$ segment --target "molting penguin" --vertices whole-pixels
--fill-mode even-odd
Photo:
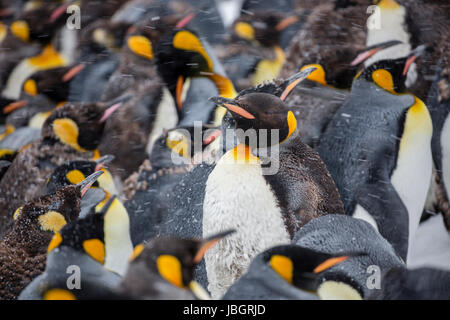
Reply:
[[[209,297],[203,289],[193,280],[194,276],[194,269],[197,263],[202,260],[204,254],[220,240],[234,231],[226,231],[201,240],[197,239],[182,239],[174,237],[161,237],[153,239],[146,244],[141,244],[135,247],[133,258],[128,270],[117,290],[118,294],[125,294],[137,299],[193,299],[196,297],[200,299],[208,299]]]
[[[176,112],[173,106],[167,104],[164,96],[163,83],[157,72],[154,51],[160,41],[161,36],[174,25],[174,17],[170,16],[157,21],[146,21],[129,34],[121,54],[120,66],[111,77],[103,94],[102,100],[109,100],[119,95],[127,94],[132,97],[117,114],[108,121],[105,129],[106,133],[99,148],[100,152],[114,155],[116,159],[111,163],[111,170],[117,175],[124,179],[137,170],[147,156],[146,150],[150,137],[154,135],[159,136],[164,128],[172,128],[176,123]],[[158,126],[158,119],[164,121],[166,125]]]
[[[354,0],[343,5],[336,1],[327,1],[318,5],[314,2],[314,7],[308,16],[306,21],[295,37],[293,37],[286,53],[286,61],[280,74],[280,77],[286,77],[298,71],[298,68],[310,64],[320,64],[326,72],[328,84],[337,88],[350,88],[352,81],[358,70],[358,68],[349,65],[352,60],[365,46],[365,32],[361,22],[366,20],[367,16],[366,11],[370,1],[364,0]],[[324,28],[324,25],[329,25],[331,20],[333,28]]]
[[[408,250],[420,220],[429,184],[432,166],[431,149],[432,123],[427,107],[420,99],[406,92],[405,80],[411,60],[420,52],[421,47],[409,57],[393,60],[382,60],[363,70],[354,81],[349,99],[338,109],[323,135],[318,150],[335,181],[344,203],[346,214],[364,219],[373,225],[394,247],[402,258],[406,261]]]
[[[293,114],[286,106],[283,101],[296,85],[315,69],[311,68],[303,71],[282,82],[270,83],[242,91],[234,100],[217,97],[211,98],[214,102],[227,108],[231,113],[236,123],[236,134],[241,144],[227,152],[217,163],[207,180],[203,208],[203,235],[229,228],[237,228],[237,233],[221,243],[205,255],[206,267],[209,283],[209,289],[214,299],[222,296],[226,289],[244,272],[254,256],[272,246],[288,243],[296,231],[312,218],[331,213],[343,213],[343,207],[335,185],[324,164],[314,150],[302,143],[296,132],[297,123]]]
[[[106,164],[113,160],[113,156],[107,155],[94,161],[86,160],[78,160],[70,161],[56,168],[48,179],[46,184],[47,194],[52,193],[57,189],[67,185],[79,183],[91,174],[98,171],[102,171],[103,173],[88,191],[86,195],[83,197],[79,216],[84,217],[90,212],[93,207],[102,207],[112,195],[117,195],[117,190],[112,175],[104,166]]]
[[[54,235],[47,249],[48,253],[45,272],[30,283],[22,292],[18,299],[25,300],[33,300],[42,299],[47,300],[71,298],[81,299],[88,298],[100,299],[119,284],[121,277],[106,267],[111,259],[119,260],[125,267],[132,252],[132,247],[124,251],[120,249],[124,244],[120,242],[127,240],[117,236],[116,228],[125,230],[127,226],[122,226],[119,221],[109,218],[114,215],[116,198],[114,197],[109,200],[99,213],[92,212],[85,217],[68,224],[59,232]],[[68,271],[72,265],[78,266],[81,274],[79,281],[79,286],[69,290],[67,285],[68,281]],[[125,271],[122,266],[120,274]]]
[[[101,173],[95,173],[79,184],[62,188],[53,194],[44,196],[27,203],[15,211],[13,216],[14,222],[12,229],[0,242],[0,251],[1,271],[3,279],[0,285],[0,299],[16,299],[23,288],[34,278],[44,271],[47,249],[53,234],[59,231],[66,223],[75,220],[78,216],[80,207],[80,200],[87,190]]]
[[[352,260],[353,257],[346,256],[346,253],[333,254],[324,253],[295,245],[284,245],[275,247],[265,251],[254,258],[249,267],[247,272],[232,285],[223,298],[227,300],[314,300],[319,298],[326,299],[331,299],[329,287],[332,286],[332,281],[322,281],[321,274],[325,271],[348,260]],[[361,299],[360,293],[355,289],[349,285],[341,283],[339,288],[335,293],[334,298],[343,299]]]
[[[302,67],[299,71],[312,67],[317,68],[298,86],[297,86],[286,100],[286,104],[292,109],[296,118],[302,125],[298,130],[303,142],[314,148],[318,146],[322,134],[337,110],[348,97],[350,88],[337,88],[329,84],[332,80],[321,64],[310,64]],[[399,43],[399,41],[390,41],[378,44],[364,50],[363,55],[370,55],[383,49]]]
[[[41,138],[29,145],[22,148],[0,183],[0,235],[5,235],[12,223],[8,213],[15,210],[22,202],[31,200],[43,191],[47,179],[56,166],[61,165],[70,160],[85,160],[91,158],[94,154],[102,135],[106,119],[121,106],[121,102],[111,105],[104,103],[78,104],[69,104],[54,111],[45,122],[41,132]]]

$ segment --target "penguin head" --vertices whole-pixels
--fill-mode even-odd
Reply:
[[[360,255],[357,253],[333,255],[294,245],[285,245],[272,248],[263,253],[263,259],[280,277],[292,285],[302,290],[314,292],[322,298],[328,298],[332,295],[326,293],[335,290],[341,292],[341,297],[356,298],[361,298],[357,290],[343,282],[332,281],[328,279],[324,281],[321,277],[321,273],[351,258],[351,256]],[[336,285],[339,289],[334,289]]]
[[[43,94],[56,103],[68,100],[70,86],[70,82],[74,79],[76,75],[82,71],[85,65],[83,64],[78,64],[70,66],[53,68],[46,70],[42,70],[35,73],[25,80],[22,87],[22,94],[29,97],[34,97],[40,94]]]
[[[127,273],[132,273],[134,264],[144,262],[148,271],[156,275],[173,285],[181,289],[191,289],[195,295],[198,288],[196,282],[193,283],[195,267],[203,258],[206,251],[220,240],[235,231],[226,231],[201,240],[195,239],[184,239],[173,237],[161,237],[155,238],[145,245],[141,244],[135,247],[129,268]]]
[[[255,145],[248,141],[238,137],[240,141],[253,148],[263,148],[278,144],[288,139],[295,131],[297,127],[297,122],[293,112],[289,110],[284,101],[292,90],[312,72],[316,69],[314,68],[308,68],[283,81],[267,83],[241,91],[235,99],[228,99],[221,97],[212,97],[210,100],[221,106],[225,107],[231,114],[235,120],[237,129],[241,129],[245,132],[252,130],[256,131],[257,144]],[[260,130],[267,130],[267,135],[266,139],[261,139]],[[278,131],[278,139],[273,139],[272,133]]]
[[[66,10],[70,4],[70,2],[64,4],[48,2],[41,2],[39,5],[29,10],[24,10],[11,25],[10,28],[12,34],[23,41],[28,42],[31,40],[36,40],[42,43],[49,43],[58,29],[63,26],[69,17],[69,15]]]
[[[233,35],[239,39],[251,42],[255,41],[266,47],[271,47],[280,44],[280,37],[282,32],[287,28],[300,20],[299,16],[295,14],[286,14],[281,12],[267,11],[255,11],[250,14],[243,14],[232,24]]]
[[[360,76],[367,81],[372,82],[383,89],[391,93],[396,94],[407,93],[406,82],[410,68],[414,61],[423,54],[426,48],[425,46],[421,45],[415,49],[406,57],[396,59],[382,60],[376,62],[365,68],[362,72]]]
[[[52,193],[64,186],[71,185],[75,185],[86,179],[86,177],[100,170],[104,172],[93,184],[92,187],[99,187],[109,192],[111,189],[115,190],[114,182],[110,173],[104,167],[104,165],[114,160],[114,156],[110,155],[106,155],[94,161],[84,160],[77,160],[71,161],[57,167],[52,173],[47,182],[47,193]]]
[[[122,227],[120,221],[116,221],[117,211],[120,210],[119,205],[120,201],[113,195],[102,208],[99,213],[92,212],[85,217],[68,224],[59,232],[54,235],[48,246],[47,252],[50,253],[55,249],[62,246],[66,246],[83,254],[87,255],[100,264],[106,266],[111,259],[119,259],[126,263],[128,262],[128,258],[132,251],[131,245],[129,252],[122,253],[120,250],[115,250],[116,242],[122,240],[114,233],[121,232]]]
[[[389,10],[394,11],[392,10],[397,10],[401,7],[399,3],[397,1],[393,0],[374,0],[374,4],[378,6],[381,10]]]
[[[122,102],[108,104],[100,103],[73,103],[67,104],[62,107],[57,109],[48,117],[43,126],[42,131],[42,136],[44,139],[55,140],[67,145],[80,152],[93,151],[97,148],[103,133],[105,125],[105,121],[122,105]]]
[[[158,163],[163,155],[164,149],[168,149],[190,161],[198,152],[202,152],[222,134],[220,129],[210,126],[200,126],[202,127],[189,126],[185,127],[179,127],[169,130],[160,140],[155,143],[151,157],[151,163]],[[202,141],[201,145],[197,146],[195,141],[196,135],[195,130],[199,130]],[[168,163],[173,163],[172,161]]]
[[[200,39],[197,33],[187,28],[175,28],[174,30],[166,34],[161,40],[156,51],[157,65],[158,71],[161,76],[168,87],[176,103],[179,112],[183,106],[183,97],[182,99],[183,88],[188,78],[197,77],[205,77],[210,79],[216,86],[221,96],[230,98],[235,96],[236,92],[232,83],[226,76],[221,73],[220,66],[215,65],[218,63],[209,46],[203,39]]]
[[[43,196],[27,203],[16,210],[13,215],[14,223],[12,232],[27,243],[27,249],[31,252],[41,252],[48,244],[53,234],[59,232],[66,223],[76,220],[80,210],[81,199],[87,190],[96,180],[101,173],[95,173],[77,185],[68,186],[58,189],[55,193]],[[35,241],[29,241],[30,237],[35,237]]]

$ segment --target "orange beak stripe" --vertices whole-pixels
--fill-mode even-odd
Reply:
[[[296,16],[290,16],[286,18],[285,18],[278,23],[275,27],[276,32],[277,31],[281,31],[285,29],[291,25],[299,21],[299,18]]]
[[[283,102],[289,94],[298,84],[299,83],[303,80],[303,78],[299,78],[287,86],[287,87],[282,94],[280,98]]]
[[[255,119],[255,117],[250,113],[241,107],[234,105],[228,104],[224,104],[229,110],[247,119]]]
[[[3,109],[3,113],[5,114],[9,114],[10,113],[27,105],[28,103],[28,101],[23,100],[21,101],[14,102],[8,105]]]
[[[347,256],[344,256],[340,257],[336,257],[328,259],[315,268],[313,271],[316,274],[322,272],[338,264],[343,261],[347,260],[348,258]]]
[[[176,88],[176,101],[178,109],[181,110],[182,108],[182,92],[184,81],[183,75],[182,77],[181,74],[178,78]]]
[[[209,249],[217,243],[222,238],[219,238],[206,242],[201,246],[196,255],[194,258],[194,263],[198,264],[200,262],[207,251]]]
[[[71,80],[79,73],[84,69],[85,65],[83,64],[78,64],[72,68],[62,77],[62,81],[65,82],[67,82]]]
[[[405,65],[403,72],[403,76],[405,76],[407,73],[409,69],[414,62],[417,58],[418,57],[414,55],[409,58],[408,59]]]

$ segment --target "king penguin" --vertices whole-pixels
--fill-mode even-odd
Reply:
[[[21,203],[29,201],[43,192],[47,180],[54,168],[70,160],[86,160],[98,155],[96,149],[103,133],[106,119],[123,104],[119,102],[111,105],[106,103],[69,104],[55,110],[47,119],[43,126],[41,133],[41,138],[22,148],[3,178],[0,184],[0,235],[4,235],[10,228],[12,221],[8,215],[9,212],[16,210]]]
[[[254,256],[273,246],[289,243],[296,231],[309,220],[321,215],[344,212],[340,197],[328,171],[316,152],[302,142],[296,133],[297,123],[293,114],[286,106],[283,101],[296,85],[307,77],[315,68],[309,68],[281,82],[266,84],[241,91],[235,99],[213,97],[212,101],[228,109],[236,122],[236,131],[240,144],[223,155],[207,179],[203,209],[203,235],[229,228],[237,228],[237,233],[219,244],[205,255],[206,268],[209,284],[208,288],[214,298],[221,297],[232,283],[243,274]]]
[[[79,299],[87,297],[99,299],[117,286],[121,279],[120,274],[107,269],[108,260],[114,259],[120,261],[123,265],[128,265],[128,260],[132,252],[132,247],[124,251],[119,248],[128,240],[116,236],[115,230],[126,229],[126,225],[121,225],[119,221],[110,220],[108,215],[114,215],[116,198],[112,197],[105,205],[99,213],[92,212],[85,217],[72,222],[63,227],[61,231],[55,234],[49,244],[47,251],[48,253],[45,272],[31,282],[22,292],[18,298],[22,300],[61,299],[68,297]],[[79,286],[74,286],[73,290],[68,290],[68,270],[72,270],[70,266],[77,266],[80,273]]]
[[[335,255],[313,250],[296,245],[285,245],[275,247],[267,250],[254,258],[245,274],[232,285],[223,298],[225,300],[315,300],[320,298],[325,299],[330,298],[328,286],[329,287],[332,281],[322,281],[321,274],[325,271],[348,260],[354,258],[348,256],[343,252]],[[349,285],[340,283],[339,294],[334,298],[360,300],[361,296],[358,291]]]
[[[394,247],[402,258],[406,261],[409,247],[419,224],[430,180],[432,167],[431,148],[432,124],[429,112],[425,104],[417,97],[406,92],[405,81],[411,61],[424,49],[420,47],[407,57],[394,60],[382,60],[364,69],[353,82],[351,94],[347,101],[338,109],[323,135],[318,150],[320,155],[327,166],[339,190],[347,214],[364,219],[373,225]]]
[[[54,233],[59,232],[64,225],[78,218],[80,207],[80,200],[101,173],[97,172],[85,179],[82,183],[58,189],[56,193],[44,196],[27,203],[16,210],[13,215],[14,223],[12,229],[0,242],[0,251],[1,271],[3,279],[0,284],[0,299],[16,299],[24,287],[34,278],[41,274],[45,270],[46,251]]]

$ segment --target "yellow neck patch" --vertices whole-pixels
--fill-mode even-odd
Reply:
[[[59,232],[63,226],[67,223],[63,215],[58,212],[54,211],[49,211],[44,214],[40,216],[39,215],[38,221],[42,230],[44,231]]]
[[[387,9],[394,10],[392,9],[397,9],[401,6],[394,0],[382,0],[378,3],[378,7],[380,7],[382,9]]]
[[[244,163],[255,164],[259,163],[259,158],[251,153],[251,151],[250,147],[244,144],[240,144],[235,147],[235,148],[231,150],[233,157],[234,162],[239,163]]]
[[[46,300],[76,300],[76,298],[74,294],[67,290],[63,289],[50,289],[52,290],[48,290],[44,295],[43,299]]]
[[[88,239],[90,240],[85,240],[82,245],[86,253],[92,258],[98,262],[102,264],[104,264],[105,258],[105,246],[103,242],[101,240],[97,239]]]
[[[62,143],[68,145],[76,150],[83,152],[87,151],[79,146],[78,141],[79,130],[77,124],[72,119],[68,118],[62,118],[53,120],[53,130],[55,134]]]
[[[54,249],[58,247],[61,243],[63,239],[62,238],[61,234],[58,232],[56,233],[55,233],[52,239],[49,244],[47,251],[47,253],[49,253]]]
[[[239,22],[235,24],[234,29],[237,35],[241,38],[247,40],[254,40],[255,38],[255,33],[254,29],[249,23],[243,22]]]
[[[20,207],[16,209],[13,215],[13,220],[17,220],[21,213],[23,206],[20,206]]]
[[[308,64],[310,65],[306,65],[301,68],[300,71],[302,71],[306,69],[311,67],[315,67],[317,69],[315,70],[307,76],[307,79],[321,84],[325,86],[327,85],[324,68],[319,64]]]
[[[198,53],[206,60],[209,70],[212,71],[213,69],[213,64],[211,59],[205,50],[203,46],[197,36],[192,33],[188,31],[183,30],[178,32],[177,32],[173,39],[173,46],[178,49],[188,51],[193,51]]]
[[[179,260],[175,257],[171,255],[162,255],[158,257],[156,262],[157,264],[158,271],[162,277],[168,281],[172,284],[181,288],[184,288],[182,277],[182,273],[181,264]]]
[[[9,124],[6,124],[5,129],[5,131],[4,132],[0,134],[0,141],[4,139],[6,136],[14,132],[15,131],[15,127]]]
[[[36,96],[38,94],[37,85],[34,79],[28,79],[24,84],[23,88],[26,93],[32,96]]]
[[[297,127],[297,121],[292,111],[289,111],[287,115],[287,121],[289,129],[288,135],[287,136],[281,143],[289,139],[289,138],[295,131]]]
[[[371,76],[374,82],[375,83],[380,87],[391,93],[395,94],[394,87],[394,83],[392,75],[390,72],[384,69],[379,69],[374,71],[373,71]]]
[[[65,65],[65,60],[55,49],[51,44],[45,46],[43,50],[40,55],[27,59],[31,65],[35,67],[39,70],[43,70],[53,68],[60,67]]]
[[[132,254],[129,259],[131,261],[135,260],[142,252],[144,250],[145,246],[142,244],[138,244],[134,249]]]
[[[148,59],[151,60],[154,58],[154,55],[151,42],[149,39],[144,36],[130,36],[128,39],[127,44],[130,50],[137,55]]]
[[[18,21],[13,22],[10,27],[10,29],[13,35],[25,42],[29,42],[30,32],[29,28],[28,23],[22,20],[18,20]]]
[[[81,182],[85,179],[85,175],[80,171],[76,169],[74,170],[72,170],[66,174],[66,177],[68,181],[72,184],[77,184]]]
[[[16,151],[11,149],[0,149],[0,159],[4,157],[5,156],[9,155],[13,155]]]
[[[0,22],[0,44],[3,41],[6,36],[7,32],[7,26],[4,24]]]
[[[286,56],[282,48],[275,46],[274,49],[275,55],[275,59],[271,60],[264,59],[257,64],[255,73],[253,76],[253,85],[257,85],[270,80],[277,78],[286,59]]]
[[[118,192],[114,182],[114,180],[110,172],[104,168],[102,168],[101,171],[105,172],[97,179],[98,185],[108,193],[113,194],[118,194]]]
[[[292,260],[285,256],[279,255],[273,255],[270,260],[270,265],[272,269],[276,272],[286,281],[291,284],[293,284],[293,264]]]

